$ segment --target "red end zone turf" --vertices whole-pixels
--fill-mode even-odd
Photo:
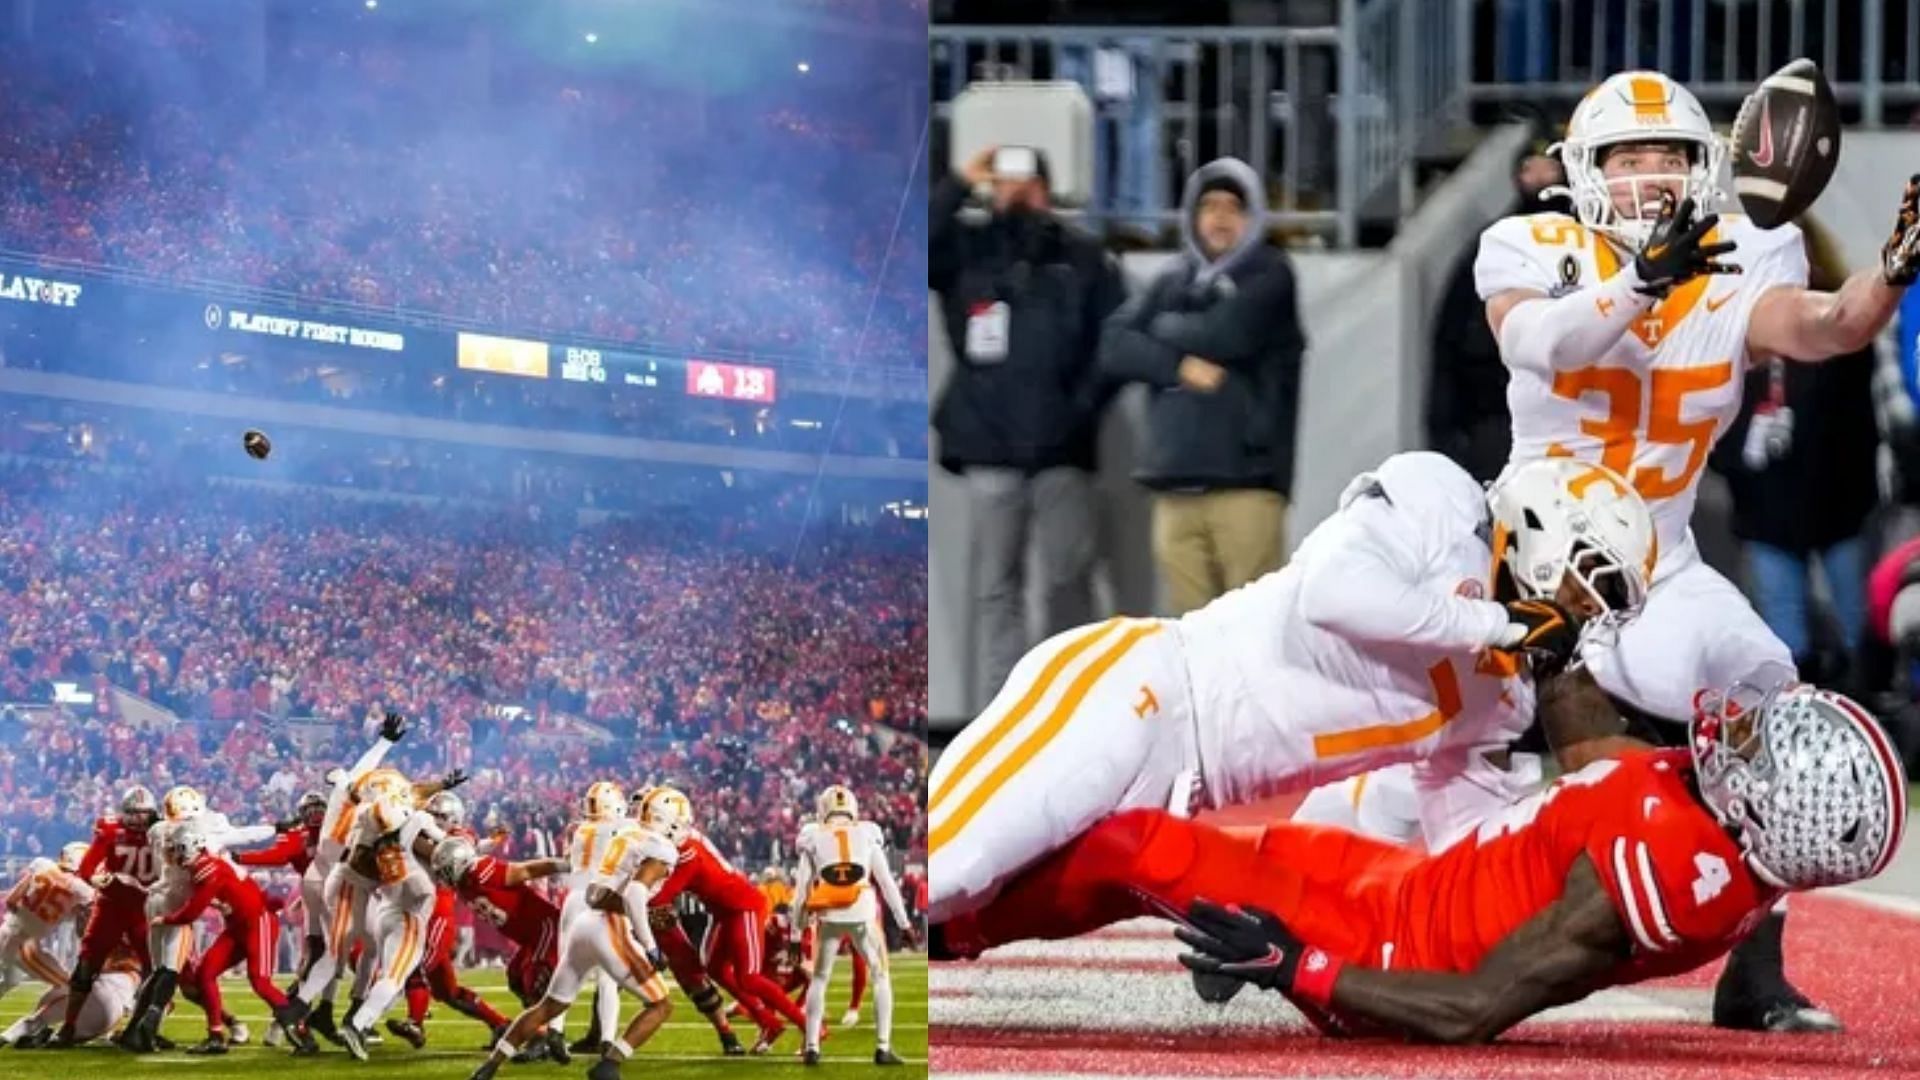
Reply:
[[[1520,1027],[1492,1046],[1447,1048],[1374,1041],[1338,1042],[1298,1033],[1298,1019],[1273,996],[1247,993],[1223,1010],[1200,1005],[1171,957],[1177,947],[1151,924],[1140,922],[1085,941],[1019,947],[971,964],[934,965],[932,979],[931,1070],[937,1074],[1227,1077],[1479,1077],[1521,1080],[1774,1080],[1778,1078],[1920,1077],[1920,918],[1877,910],[1844,897],[1815,895],[1794,898],[1787,939],[1788,971],[1805,991],[1834,1010],[1849,1027],[1839,1036],[1764,1036],[1721,1032],[1709,1026],[1710,990],[1719,965],[1683,977],[1612,991]]]

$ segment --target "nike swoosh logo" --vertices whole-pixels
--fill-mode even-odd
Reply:
[[[1760,121],[1761,127],[1759,148],[1750,154],[1753,163],[1763,169],[1771,166],[1774,158],[1774,150],[1770,119],[1770,99],[1763,99]]]
[[[1706,307],[1709,313],[1716,312],[1735,296],[1735,292],[1730,292],[1717,297],[1709,297],[1706,301]]]

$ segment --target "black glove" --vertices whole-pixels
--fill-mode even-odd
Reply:
[[[405,718],[399,713],[389,712],[384,715],[380,733],[382,738],[390,742],[397,742],[408,732],[408,724]]]
[[[1920,173],[1909,178],[1904,191],[1895,226],[1882,252],[1883,280],[1890,286],[1903,288],[1912,285],[1920,275]]]
[[[1521,653],[1527,657],[1536,677],[1550,676],[1563,670],[1577,652],[1581,627],[1577,619],[1554,601],[1546,599],[1526,599],[1506,602],[1505,607],[1509,623],[1504,636],[1496,647],[1504,651]]]
[[[1702,274],[1740,273],[1742,267],[1718,262],[1718,257],[1734,250],[1736,245],[1729,241],[1703,245],[1704,236],[1718,223],[1718,215],[1711,213],[1694,221],[1695,204],[1691,196],[1675,207],[1671,191],[1662,194],[1662,208],[1647,243],[1635,259],[1635,269],[1641,281],[1637,291],[1649,296],[1665,297],[1672,288]]]
[[[1176,938],[1197,951],[1179,955],[1180,962],[1195,973],[1234,977],[1254,986],[1286,994],[1292,990],[1305,946],[1275,915],[1257,907],[1240,911],[1227,908],[1197,898],[1185,913],[1187,925],[1175,929]]]
[[[451,790],[466,782],[470,778],[464,770],[456,768],[444,776],[441,781],[442,790]]]

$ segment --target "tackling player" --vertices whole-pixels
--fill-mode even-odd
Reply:
[[[932,769],[929,805],[931,914],[936,924],[984,905],[1007,879],[1111,813],[1132,807],[1188,809],[1229,805],[1406,760],[1428,758],[1455,770],[1520,735],[1532,720],[1534,658],[1549,672],[1573,655],[1586,624],[1608,633],[1638,612],[1655,557],[1654,530],[1645,506],[1620,477],[1601,467],[1551,460],[1516,470],[1489,492],[1446,458],[1419,452],[1395,456],[1348,486],[1336,513],[1311,533],[1289,565],[1178,620],[1122,619],[1058,636],[1029,653],[984,714],[963,732]],[[1494,790],[1484,803],[1504,803],[1508,793]]]
[[[890,914],[911,940],[916,932],[887,860],[884,837],[877,825],[860,819],[857,801],[850,789],[838,784],[824,790],[817,801],[818,821],[803,827],[796,844],[799,857],[797,906],[804,918],[817,924],[816,952],[806,1004],[804,1063],[818,1065],[820,1037],[832,968],[842,940],[852,942],[857,955],[865,955],[873,978],[876,1010],[876,1065],[898,1065],[904,1062],[890,1050],[893,1004],[887,945],[872,887],[877,886]],[[797,934],[791,945],[796,953],[801,944]]]

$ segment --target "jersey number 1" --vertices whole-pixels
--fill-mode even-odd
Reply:
[[[1685,395],[1721,388],[1732,378],[1733,363],[1724,361],[1703,367],[1653,369],[1644,383],[1639,373],[1624,367],[1593,366],[1555,373],[1553,394],[1577,402],[1589,394],[1605,399],[1605,414],[1598,418],[1581,419],[1580,431],[1601,441],[1604,446],[1601,465],[1630,478],[1635,489],[1647,500],[1667,498],[1686,492],[1705,463],[1719,421],[1715,417],[1685,422],[1680,405]],[[1659,467],[1631,468],[1639,449],[1636,439],[1644,429],[1647,445],[1689,446],[1685,467],[1672,477]],[[1556,443],[1549,452],[1558,456],[1572,456],[1570,451]],[[1650,383],[1651,394],[1642,393]]]

